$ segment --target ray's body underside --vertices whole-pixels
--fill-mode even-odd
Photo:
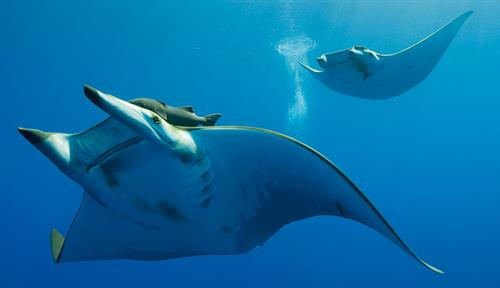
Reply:
[[[75,134],[48,133],[37,130],[20,129],[21,133],[69,177],[82,186],[85,192],[81,206],[66,236],[53,229],[51,240],[52,254],[56,262],[114,259],[154,260],[198,255],[243,253],[262,244],[284,226],[295,221],[319,215],[333,215],[355,220],[379,232],[416,260],[435,272],[442,272],[423,261],[414,254],[356,185],[350,180],[329,160],[317,151],[299,141],[285,135],[262,128],[234,126],[200,127],[177,127],[170,124],[154,112],[85,86],[86,97],[112,117],[83,132]]]

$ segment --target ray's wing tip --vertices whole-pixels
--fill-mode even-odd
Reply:
[[[431,265],[425,261],[419,258],[417,258],[419,261],[420,262],[429,269],[436,273],[442,275],[446,273],[442,270],[436,267]]]
[[[449,29],[453,29],[455,30],[454,34],[458,33],[458,32],[468,19],[474,12],[473,10],[468,10],[457,16],[441,29],[445,29],[447,27],[452,27]]]
[[[451,21],[452,22],[461,22],[462,24],[475,12],[472,10],[468,10],[464,12]]]
[[[456,17],[452,20],[451,20],[450,24],[453,23],[460,23],[460,25],[461,27],[474,12],[473,10],[468,10],[464,12]]]
[[[472,10],[468,10],[464,12],[464,14],[463,12],[461,16],[466,17],[472,16],[471,15],[475,12]]]
[[[46,139],[50,136],[50,133],[46,132],[36,129],[30,129],[21,127],[17,127],[18,132],[27,140],[31,143],[34,144],[41,142]]]

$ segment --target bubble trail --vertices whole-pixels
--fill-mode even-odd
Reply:
[[[310,38],[305,36],[295,36],[293,37],[288,37],[281,40],[276,46],[276,51],[285,57],[288,70],[292,74],[294,81],[294,99],[290,104],[288,110],[288,119],[290,123],[296,123],[303,119],[307,112],[307,103],[302,84],[302,70],[299,66],[299,62],[306,62],[306,53],[316,47],[316,42]]]

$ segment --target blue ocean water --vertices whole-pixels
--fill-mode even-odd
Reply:
[[[500,287],[498,263],[500,259],[500,167],[500,100],[498,74],[500,63],[500,1],[203,1],[21,1],[7,0],[0,3],[2,113],[1,117],[2,145],[0,224],[2,228],[0,266],[0,287],[131,287],[144,286],[167,287],[461,287]],[[83,96],[82,87],[85,83],[126,99],[141,97],[157,98],[171,105],[194,105],[199,114],[223,112],[219,125],[252,125],[286,133],[314,147],[330,158],[355,181],[420,257],[444,270],[446,274],[438,275],[427,270],[377,233],[355,222],[333,217],[317,217],[286,226],[262,247],[244,255],[195,257],[164,261],[112,261],[53,264],[49,248],[49,231],[53,226],[65,232],[80,204],[82,189],[66,177],[15,131],[18,125],[51,131],[78,132],[107,117]],[[474,11],[430,76],[417,87],[398,97],[381,101],[358,99],[336,93],[324,87],[297,65],[297,61],[313,62],[318,55],[360,44],[381,52],[395,52],[429,34],[463,12],[470,9]]]

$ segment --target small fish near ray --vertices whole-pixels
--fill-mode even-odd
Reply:
[[[446,25],[413,45],[399,52],[391,54],[382,54],[361,46],[355,46],[351,48],[327,54],[322,55],[316,59],[318,64],[323,70],[318,70],[300,62],[300,64],[325,86],[337,92],[351,96],[375,100],[384,99],[400,95],[419,84],[429,75],[467,19],[473,12],[467,11],[454,19]]]
[[[84,188],[82,203],[65,237],[55,229],[51,232],[52,256],[56,262],[119,259],[154,260],[200,255],[245,253],[262,244],[284,226],[293,222],[320,215],[329,215],[352,219],[379,232],[424,266],[439,274],[443,272],[421,260],[402,240],[369,200],[351,180],[327,158],[312,148],[288,136],[262,128],[234,126],[194,127],[177,127],[170,124],[155,112],[86,86],[85,95],[96,105],[112,117],[83,132],[74,134],[50,133],[32,129],[19,128],[20,133],[49,159],[66,175]]]
[[[223,114],[218,113],[201,116],[196,115],[193,106],[188,106],[174,107],[157,100],[148,98],[139,98],[128,101],[129,102],[141,107],[152,111],[156,113],[169,123],[176,126],[180,126],[193,127],[201,125],[204,126],[214,126],[215,124],[222,115]]]

